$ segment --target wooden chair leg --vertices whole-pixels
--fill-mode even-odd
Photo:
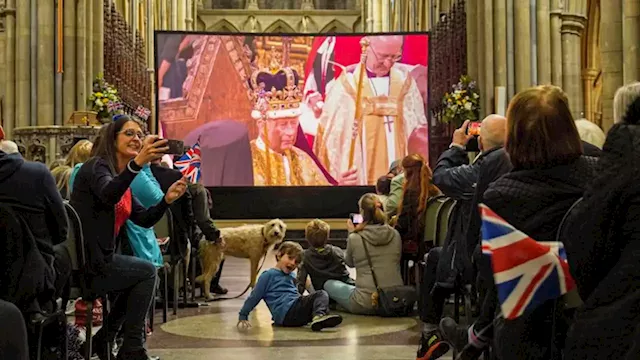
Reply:
[[[191,279],[190,277],[191,285],[191,301],[195,303],[195,289],[196,285],[195,281],[196,275],[196,265],[195,261],[197,261],[197,256],[193,256],[193,253],[190,261],[191,273]]]
[[[183,288],[183,305],[185,309],[187,306],[188,298],[187,300],[188,292],[187,284],[188,272],[188,266],[187,262],[183,262],[182,280]]]
[[[173,286],[173,315],[177,315],[178,304],[179,300],[179,277],[178,270],[179,262],[172,266]]]

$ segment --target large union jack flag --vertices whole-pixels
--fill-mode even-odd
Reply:
[[[496,285],[503,316],[507,319],[514,319],[531,310],[548,300],[556,299],[575,288],[575,283],[570,274],[565,251],[561,242],[538,242],[531,238],[508,223],[484,204],[479,205],[482,218],[482,249],[484,254],[490,256]]]
[[[192,147],[174,163],[174,164],[191,183],[196,183],[200,180],[201,174],[200,170],[201,160],[201,151],[200,146],[198,142],[196,142],[193,147]]]

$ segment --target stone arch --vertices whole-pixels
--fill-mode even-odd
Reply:
[[[316,22],[313,18],[314,17],[304,15],[297,25],[297,32],[306,33],[313,33],[317,32],[318,28],[318,24]]]
[[[269,33],[294,33],[296,32],[292,26],[282,20],[277,20],[267,27],[264,31],[264,32]]]
[[[602,127],[602,118],[603,114],[602,107],[602,69],[600,45],[600,14],[601,0],[589,0],[586,8],[587,22],[582,36],[581,53],[582,53],[581,60],[583,87],[584,107],[585,111],[584,117]]]
[[[334,19],[326,25],[319,31],[322,33],[349,33],[353,32],[353,29],[336,19]]]
[[[234,32],[236,33],[240,31],[232,24],[232,23],[225,19],[222,19],[208,29],[206,30],[213,32]]]
[[[260,21],[253,15],[250,15],[245,21],[242,26],[243,30],[243,31],[250,32],[261,32],[262,30],[262,25]]]

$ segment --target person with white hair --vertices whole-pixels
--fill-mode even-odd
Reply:
[[[10,154],[19,153],[19,149],[16,143],[12,141],[8,140],[0,140],[0,151],[2,151],[7,154]]]
[[[586,119],[582,118],[575,121],[576,126],[581,140],[597,147],[601,149],[604,144],[606,136],[600,127],[594,123]]]
[[[426,127],[427,123],[423,100],[416,82],[410,74],[397,68],[396,63],[402,59],[404,37],[400,35],[367,36],[369,42],[365,64],[357,64],[353,71],[341,76],[327,93],[314,144],[314,152],[331,175],[337,179],[346,171],[351,171],[358,175],[354,185],[374,185],[381,174],[385,174],[394,160],[403,158],[409,154],[409,139],[415,130]],[[360,121],[355,122],[357,97],[359,85],[361,86],[361,99],[364,110]],[[350,159],[350,146],[355,128],[358,132],[352,165]],[[363,82],[359,83],[360,75],[364,71]]]

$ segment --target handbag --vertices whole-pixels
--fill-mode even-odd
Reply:
[[[407,316],[413,311],[417,298],[417,294],[415,288],[412,286],[403,285],[381,288],[378,283],[366,242],[363,238],[362,241],[367,259],[372,275],[377,294],[377,315],[384,317],[402,317]]]
[[[74,313],[75,320],[75,324],[78,326],[86,327],[87,321],[86,310],[87,312],[87,304],[85,300],[78,299],[75,304],[75,315]],[[99,299],[93,300],[92,323],[93,326],[101,326],[103,322],[103,310],[101,301]]]

